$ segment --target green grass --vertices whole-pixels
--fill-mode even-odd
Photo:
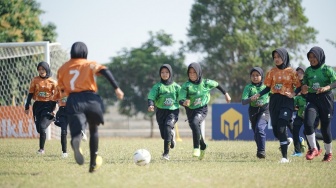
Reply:
[[[336,183],[336,159],[328,163],[321,162],[322,156],[318,157],[311,161],[307,161],[304,157],[289,157],[291,162],[287,164],[280,164],[281,155],[278,149],[279,145],[278,141],[267,141],[267,157],[264,161],[256,158],[255,143],[251,141],[206,141],[209,147],[204,160],[200,161],[191,157],[192,151],[192,138],[183,138],[183,142],[177,142],[176,148],[170,152],[171,160],[166,162],[161,159],[163,148],[163,141],[158,138],[151,139],[147,138],[100,138],[99,151],[104,160],[103,165],[95,174],[88,173],[89,150],[88,142],[83,142],[82,147],[86,161],[84,165],[80,166],[76,164],[69,144],[69,158],[62,160],[60,141],[56,140],[46,141],[46,154],[41,156],[36,154],[38,147],[38,139],[0,139],[0,187],[90,187],[193,187],[279,187],[335,187]],[[148,149],[153,157],[149,166],[138,166],[133,163],[132,157],[135,150],[142,148]],[[335,145],[332,150],[336,151]],[[290,155],[293,147],[289,151]]]

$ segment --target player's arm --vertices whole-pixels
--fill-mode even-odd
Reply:
[[[25,104],[25,113],[28,114],[29,114],[29,106],[31,102],[32,96],[33,98],[33,93],[29,93]]]
[[[115,79],[110,70],[106,69],[103,69],[98,72],[105,77],[110,83],[115,90],[116,95],[119,100],[123,99],[124,95],[123,91],[119,88]]]
[[[271,88],[267,86],[266,88],[265,88],[260,92],[252,96],[251,99],[253,101],[257,100],[259,97],[264,95],[265,94],[270,92]]]
[[[221,85],[218,85],[216,88],[222,92],[225,96],[227,103],[230,103],[231,99],[230,95],[227,93]]]

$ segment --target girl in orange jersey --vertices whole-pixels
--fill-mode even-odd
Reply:
[[[286,49],[282,48],[278,48],[272,52],[272,56],[276,67],[272,68],[267,74],[265,78],[264,84],[267,85],[265,89],[251,97],[251,100],[254,101],[259,97],[271,91],[269,106],[270,115],[271,119],[271,123],[273,130],[274,136],[279,139],[282,156],[280,163],[288,163],[287,152],[289,143],[287,136],[287,128],[289,125],[294,109],[294,99],[293,97],[297,94],[294,91],[295,88],[300,88],[301,86],[300,80],[299,80],[295,70],[290,66],[290,62],[288,53]]]
[[[57,111],[54,124],[57,126],[59,126],[61,129],[61,140],[62,152],[62,156],[63,158],[67,158],[68,157],[67,148],[67,130],[68,124],[67,117],[65,109],[66,101],[67,97],[65,93],[57,86],[57,91],[56,98],[58,105],[58,111]]]
[[[33,114],[37,132],[40,134],[39,143],[39,150],[36,152],[39,154],[44,154],[44,149],[46,138],[46,130],[54,118],[53,114],[56,104],[54,100],[54,95],[56,91],[56,81],[51,78],[51,71],[47,62],[40,62],[37,67],[39,75],[33,78],[30,84],[29,92],[25,106],[25,112],[28,116],[29,112],[29,107],[32,98],[35,101],[33,105]]]
[[[104,109],[102,100],[97,93],[97,85],[95,81],[95,75],[103,75],[110,83],[113,87],[116,95],[118,99],[122,99],[124,95],[122,91],[117,85],[112,73],[108,70],[106,66],[101,65],[94,61],[87,60],[88,50],[86,45],[82,42],[77,42],[72,45],[70,55],[71,53],[71,59],[61,66],[58,71],[57,77],[59,86],[65,93],[69,94],[66,105],[66,111],[68,116],[71,138],[71,144],[76,162],[80,165],[84,165],[84,157],[80,149],[81,137],[81,131],[85,129],[87,122],[89,126],[90,138],[89,142],[90,150],[90,155],[89,172],[91,173],[96,171],[102,165],[102,158],[98,154],[98,145],[99,141],[98,132],[98,127],[100,124],[104,124],[103,111]]]

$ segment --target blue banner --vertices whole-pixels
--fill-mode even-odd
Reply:
[[[217,140],[254,140],[254,135],[249,121],[248,110],[248,105],[243,105],[240,103],[232,103],[228,104],[212,104],[212,139]],[[271,122],[269,122],[268,126],[265,131],[266,131],[266,136],[267,140],[275,140],[275,138],[272,129]],[[331,127],[332,135],[336,135],[336,128]],[[331,124],[334,125],[336,124],[336,118],[333,118]],[[288,134],[291,138],[292,136],[288,129]],[[303,125],[301,129],[300,135],[302,135]],[[335,107],[336,102],[333,106]]]

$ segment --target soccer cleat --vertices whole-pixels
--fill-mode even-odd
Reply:
[[[319,149],[318,152],[317,156],[320,156],[323,150],[321,149]]]
[[[204,150],[200,150],[200,153],[199,160],[203,160],[204,159],[207,147],[207,144]]]
[[[300,152],[295,152],[290,156],[295,157],[302,157],[304,155]]]
[[[173,149],[176,145],[175,135],[175,131],[173,130],[171,130],[172,139],[171,142],[170,148]]]
[[[87,137],[84,131],[83,130],[81,131],[82,139],[83,141],[87,141]]]
[[[170,160],[170,156],[167,154],[163,154],[162,157],[162,159],[169,161]]]
[[[286,158],[282,158],[280,161],[280,163],[289,163],[290,161]]]
[[[307,160],[311,160],[316,156],[318,156],[318,150],[316,148],[312,148],[314,149],[311,149],[307,152],[306,157]]]
[[[62,158],[67,158],[68,157],[68,153],[62,153]]]
[[[74,156],[76,161],[79,165],[83,165],[84,163],[84,158],[82,154],[82,151],[80,147],[80,141],[76,139],[75,140],[71,140],[71,145],[74,151]]]
[[[37,152],[37,154],[44,155],[42,154],[46,154],[45,153],[44,149],[39,149]]]
[[[258,151],[256,155],[259,159],[263,159],[267,157],[266,156],[265,151]]]
[[[96,165],[90,166],[89,171],[91,173],[92,173],[98,170],[101,166],[103,162],[103,161],[102,157],[97,155],[96,158]]]
[[[194,148],[193,151],[193,157],[199,157],[200,155],[200,149],[198,148]]]
[[[330,154],[325,154],[323,159],[322,162],[330,162],[332,159],[332,153],[328,153]]]

